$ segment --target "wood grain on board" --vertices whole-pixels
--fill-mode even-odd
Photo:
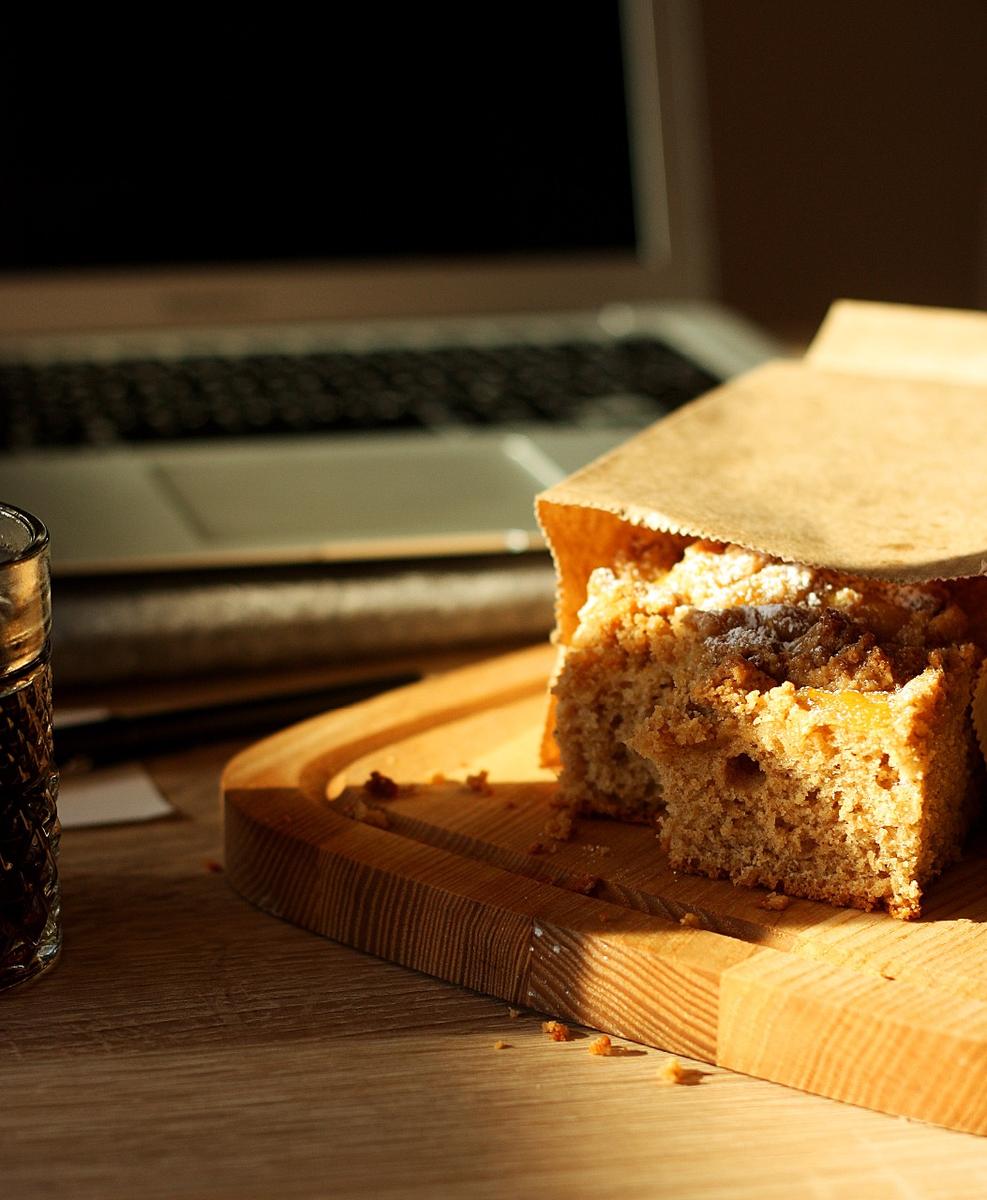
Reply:
[[[559,828],[552,775],[537,764],[552,651],[539,647],[441,676],[296,725],[238,754],[224,773],[227,872],[233,887],[259,907],[312,931],[435,976],[647,1044],[830,1097],[970,1131],[987,1134],[987,1097],[976,1084],[987,1068],[987,944],[984,940],[984,854],[976,850],[929,891],[926,918],[910,923],[796,899],[784,911],[765,907],[765,893],[670,871],[650,827],[579,819],[570,838]],[[375,770],[399,785],[394,798],[376,797],[363,786]]]

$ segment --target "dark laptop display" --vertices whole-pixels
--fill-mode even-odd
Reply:
[[[505,3],[474,10],[447,8],[441,20],[425,6],[328,6],[315,28],[271,21],[271,13],[238,16],[235,29],[203,41],[188,30],[153,47],[153,55],[108,46],[66,49],[43,64],[44,103],[20,103],[5,119],[5,186],[0,195],[0,260],[5,271],[173,265],[359,261],[634,251],[635,233],[619,9],[603,2],[571,10],[559,5]]]

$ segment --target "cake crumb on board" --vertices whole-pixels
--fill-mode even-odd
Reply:
[[[376,770],[372,770],[369,776],[363,785],[364,791],[378,799],[393,799],[399,794],[399,786],[393,779]]]
[[[567,841],[572,838],[575,826],[575,817],[572,808],[559,808],[547,821],[542,831],[542,837],[555,841]]]
[[[465,790],[481,795],[485,795],[489,796],[494,794],[494,788],[490,783],[488,777],[489,772],[486,770],[482,770],[467,775],[465,782]]]
[[[390,825],[389,817],[383,809],[376,806],[369,805],[361,799],[357,799],[349,810],[350,817],[355,820],[383,830],[389,829]]]
[[[536,840],[528,847],[527,854],[532,855],[553,854],[557,852],[561,844],[572,840],[575,830],[575,812],[570,806],[557,810],[549,817]]]
[[[541,839],[537,839],[527,848],[526,854],[534,856],[557,853],[558,845],[555,843],[547,843]]]
[[[602,882],[599,876],[587,874],[566,876],[559,885],[566,890],[588,896],[593,896]]]

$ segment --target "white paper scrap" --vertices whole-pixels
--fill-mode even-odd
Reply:
[[[95,723],[109,718],[113,715],[110,710],[103,708],[96,708],[75,707],[71,708],[55,708],[53,715],[53,724],[56,730],[60,728],[67,728],[85,724]]]
[[[173,814],[174,810],[161,794],[151,777],[139,764],[128,764],[97,769],[84,773],[63,775],[59,784],[58,810],[62,829],[146,821]]]

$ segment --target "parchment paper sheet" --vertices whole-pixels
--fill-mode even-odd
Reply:
[[[898,582],[987,577],[987,313],[843,301],[834,305],[802,361],[767,362],[693,402],[537,497],[537,514],[557,566],[556,639],[563,648],[575,628],[592,568],[610,563],[644,530],[737,543],[788,561]],[[987,662],[973,704],[973,721],[987,756]],[[546,761],[552,761],[551,714],[543,750]],[[987,629],[987,602],[977,623]]]
[[[987,314],[841,301],[834,307],[802,362],[770,361],[688,405],[538,497],[538,514],[560,575],[559,632],[565,641],[583,599],[588,570],[607,562],[637,527],[741,544],[786,560],[900,582],[987,575]]]

